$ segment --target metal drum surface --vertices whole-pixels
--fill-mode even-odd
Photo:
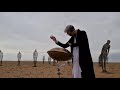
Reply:
[[[62,61],[66,61],[71,59],[72,58],[72,54],[66,49],[62,48],[54,48],[48,51],[47,52],[50,57],[55,60]]]

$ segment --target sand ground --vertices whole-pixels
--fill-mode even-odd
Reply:
[[[1,65],[0,68],[0,78],[59,78],[57,66],[52,64],[54,63],[52,61],[50,65],[48,62],[45,62],[43,65],[43,62],[38,61],[37,63],[37,67],[33,67],[33,62],[31,61],[21,61],[21,65],[19,66],[17,66],[17,61],[3,61],[2,67]],[[108,63],[107,66],[107,71],[109,72],[104,73],[103,74],[102,69],[100,66],[99,67],[97,62],[94,62],[94,67],[96,78],[120,78],[120,63]],[[65,64],[61,69],[60,68],[61,73],[60,77],[63,78],[72,78],[72,65],[65,62],[60,62],[60,65]]]

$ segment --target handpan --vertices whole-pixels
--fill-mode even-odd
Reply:
[[[47,51],[48,54],[52,59],[60,61],[66,61],[71,59],[72,58],[72,54],[66,49],[64,48],[60,48],[56,47],[58,48],[52,48],[51,50]]]

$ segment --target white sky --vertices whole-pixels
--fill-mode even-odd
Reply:
[[[3,52],[4,56],[3,60],[17,60],[17,53],[20,51],[22,54],[22,60],[33,60],[33,53],[36,48],[39,54],[38,57],[38,61],[42,60],[42,56],[45,55],[46,57],[46,61],[48,56],[47,51],[55,47],[59,47],[49,38],[51,34],[52,35],[56,36],[57,39],[62,42],[65,43],[69,40],[70,37],[65,34],[64,31],[65,27],[69,24],[73,25],[77,29],[85,30],[87,33],[89,41],[90,49],[92,56],[94,62],[98,61],[98,58],[102,47],[106,42],[109,38],[111,41],[111,47],[109,55],[109,61],[112,62],[120,62],[120,41],[119,43],[120,37],[120,12],[0,12],[0,50]],[[70,47],[66,49],[70,50]]]

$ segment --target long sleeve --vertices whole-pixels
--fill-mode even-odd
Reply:
[[[65,44],[64,44],[59,41],[56,43],[58,45],[64,48],[66,48],[70,46],[69,43],[71,43],[71,37],[68,42]]]

